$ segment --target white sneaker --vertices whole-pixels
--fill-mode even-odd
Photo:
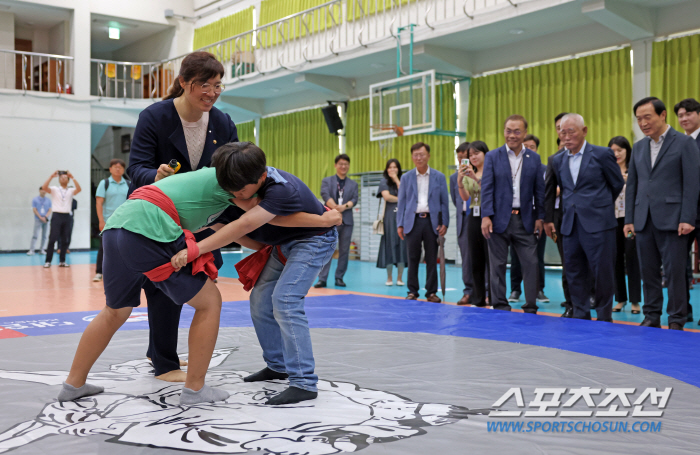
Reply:
[[[52,263],[46,262],[43,267],[46,268],[50,268],[51,264]]]
[[[28,251],[26,254],[29,256],[33,256],[34,254],[34,252],[32,251]]]
[[[64,262],[60,262],[62,263],[59,263],[59,267],[70,267],[70,265]]]
[[[41,252],[42,255],[46,255],[46,250],[44,249],[42,249]]]
[[[404,286],[404,282],[400,280],[397,280],[396,285],[399,286]]]
[[[393,281],[391,280],[387,280],[385,284],[387,286],[393,286]]]
[[[99,273],[98,273],[93,277],[92,281],[94,282],[98,282],[102,281],[103,277],[103,275]]]

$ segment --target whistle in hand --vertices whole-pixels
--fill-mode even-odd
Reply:
[[[181,166],[181,165],[176,159],[172,159],[168,164],[169,167],[174,170],[174,173],[176,173],[180,170]]]

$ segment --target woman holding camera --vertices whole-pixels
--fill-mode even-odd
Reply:
[[[49,240],[44,268],[50,268],[54,252],[54,245],[58,240],[60,245],[65,245],[60,250],[59,263],[59,267],[67,267],[69,266],[65,261],[72,222],[71,213],[74,196],[81,192],[81,187],[69,171],[55,171],[42,186],[42,190],[51,194],[52,204],[52,213]],[[51,180],[57,176],[59,180],[59,186],[49,186]],[[75,187],[68,188],[68,184],[71,179],[73,180]]]
[[[398,236],[396,219],[397,213],[398,192],[402,173],[400,162],[396,159],[389,159],[387,163],[376,196],[384,199],[385,207],[383,220],[384,224],[384,233],[381,237],[377,263],[377,268],[387,268],[387,280],[385,284],[389,287],[393,285],[392,271],[395,264],[397,267],[397,278],[396,283],[399,287],[404,285],[402,278],[404,268],[407,263],[407,254],[405,242]]]
[[[487,292],[486,279],[489,269],[488,247],[481,231],[481,179],[483,174],[484,158],[489,149],[483,141],[470,142],[468,150],[469,162],[466,166],[460,163],[458,178],[458,185],[460,196],[465,201],[471,197],[470,209],[471,209],[467,235],[468,240],[473,279],[473,290],[470,300],[471,305],[482,307],[487,305],[486,298]],[[491,300],[489,291],[489,301]]]

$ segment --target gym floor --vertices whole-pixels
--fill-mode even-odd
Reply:
[[[512,312],[403,300],[407,289],[385,285],[386,273],[370,264],[352,260],[345,278],[348,288],[311,289],[306,305],[314,343],[320,394],[318,400],[280,409],[260,405],[265,397],[285,387],[281,380],[246,385],[240,377],[263,366],[260,349],[251,323],[246,293],[236,278],[234,264],[243,257],[241,253],[225,253],[219,284],[224,300],[219,338],[208,381],[227,388],[233,396],[225,403],[183,409],[176,405],[180,386],[155,380],[144,357],[147,340],[147,315],[144,307],[137,308],[94,367],[91,379],[106,386],[106,393],[74,403],[59,404],[54,399],[66,374],[81,332],[105,303],[101,283],[93,283],[95,253],[74,252],[69,256],[70,268],[43,269],[43,256],[0,255],[0,400],[0,450],[21,454],[132,453],[179,453],[186,450],[206,453],[325,454],[359,451],[369,454],[480,453],[665,453],[693,453],[700,442],[698,407],[700,403],[700,337],[695,333],[636,327],[643,318],[626,310],[614,314],[616,325],[559,318],[563,297],[559,271],[547,271],[545,294],[550,298],[537,315]],[[461,297],[460,268],[448,265],[446,302],[455,302]],[[187,330],[194,311],[184,307],[178,351],[187,358]],[[582,398],[565,406],[576,390],[590,387],[593,403]],[[488,416],[493,411],[523,411],[523,417]],[[530,413],[546,408],[554,413],[532,418]],[[651,387],[663,395],[643,396]],[[693,290],[692,300],[700,302],[700,290]],[[565,417],[570,410],[580,411],[579,417]],[[614,391],[624,391],[622,398],[611,397]],[[696,322],[685,326],[695,332]]]

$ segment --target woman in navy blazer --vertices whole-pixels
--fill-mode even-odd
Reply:
[[[221,145],[238,141],[237,130],[229,116],[213,106],[223,88],[221,80],[224,74],[224,67],[212,54],[204,52],[194,52],[183,59],[179,74],[175,80],[168,96],[141,112],[134,134],[129,161],[128,173],[131,178],[130,193],[139,187],[151,184],[174,173],[168,164],[173,158],[182,165],[178,172],[187,172],[209,166],[212,154]],[[186,375],[180,368],[181,364],[177,354],[178,330],[181,308],[161,292],[148,280],[144,288],[147,299],[150,330],[147,356],[153,361],[156,378],[173,382],[184,381]],[[193,169],[185,136],[183,122],[198,122],[205,113],[209,113],[203,149],[198,164]],[[195,235],[199,241],[209,235],[200,233]]]

